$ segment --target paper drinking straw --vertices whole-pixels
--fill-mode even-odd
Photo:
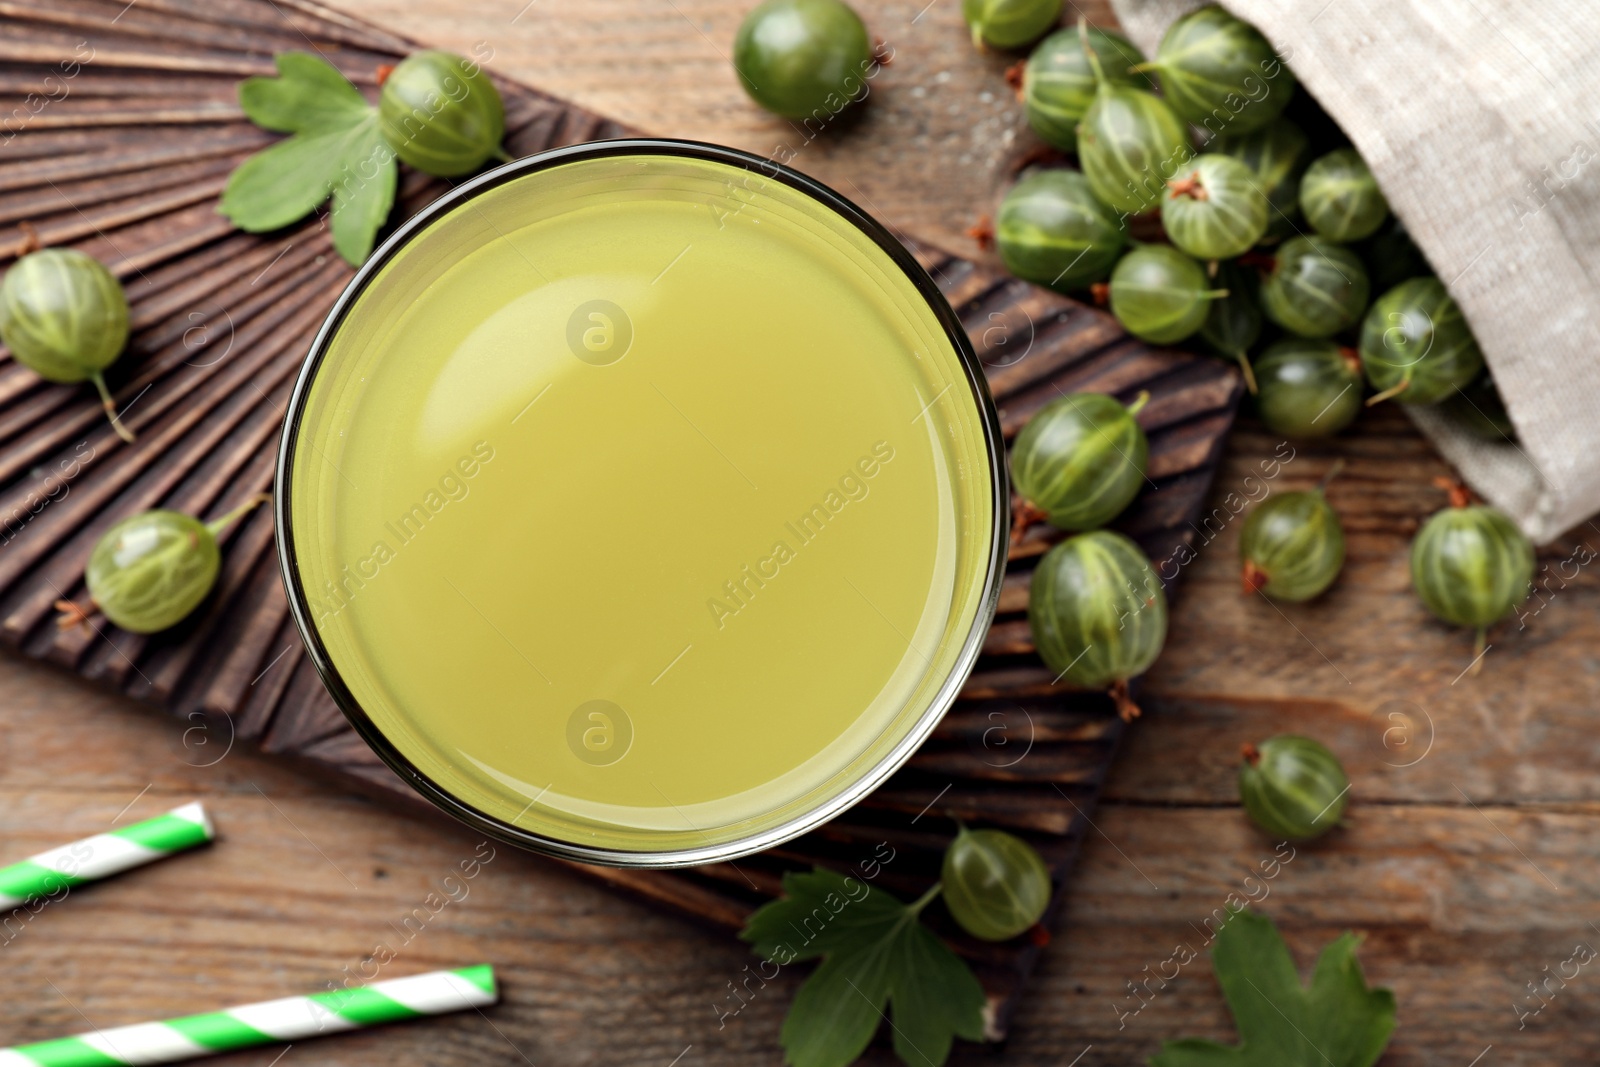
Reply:
[[[215,831],[200,802],[191,802],[158,817],[35,855],[29,859],[0,869],[0,911],[16,908],[30,900],[58,893],[64,887],[72,887],[120,873],[210,841]]]
[[[481,965],[452,971],[440,971],[358,987],[275,1000],[161,1022],[127,1026],[0,1050],[0,1067],[108,1067],[167,1063],[264,1044],[289,1041],[493,1004],[498,998],[492,966]]]

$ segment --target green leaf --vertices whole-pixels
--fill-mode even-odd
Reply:
[[[395,198],[398,169],[394,152],[383,138],[375,115],[354,132],[345,150],[346,164],[334,182],[331,218],[332,239],[336,250],[351,264],[362,264],[371,253],[376,233],[390,212]]]
[[[892,1005],[891,1028],[896,1055],[912,1067],[940,1067],[948,1056],[954,1036],[981,1041],[985,995],[967,965],[919,921],[919,915],[932,893],[910,906],[860,880],[819,868],[783,876],[784,896],[754,912],[740,936],[761,956],[780,965],[823,955],[824,961],[798,991],[780,1033],[787,1061],[793,1067],[844,1067],[862,1054]]]
[[[334,247],[346,261],[359,266],[370,255],[375,237],[394,204],[398,168],[394,153],[381,137],[377,109],[367,104],[360,92],[326,61],[307,53],[293,52],[276,56],[280,78],[250,78],[240,88],[241,103],[252,120],[268,129],[292,132],[293,136],[247,159],[231,174],[218,209],[246,232],[266,232],[284,227],[308,215],[332,196],[331,227]]]
[[[1242,910],[1219,929],[1212,953],[1214,971],[1231,1010],[1241,1041],[1236,1047],[1201,1039],[1170,1040],[1149,1062],[1152,1067],[1371,1067],[1385,1048],[1396,1024],[1394,996],[1389,989],[1369,989],[1354,954],[1360,939],[1347,932],[1326,947],[1319,957],[1309,987],[1303,987],[1287,948],[1270,919]]]
[[[273,131],[295,133],[319,132],[351,125],[362,120],[370,108],[360,91],[326,60],[306,52],[279,53],[275,58],[280,78],[254,77],[242,82],[239,91],[240,103],[246,115],[257,125]]]

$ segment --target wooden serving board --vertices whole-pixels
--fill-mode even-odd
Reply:
[[[45,245],[75,245],[104,261],[125,283],[132,306],[133,340],[108,377],[136,443],[124,444],[108,428],[89,387],[48,385],[0,351],[0,638],[29,656],[51,661],[185,719],[196,754],[245,742],[388,801],[432,812],[361,743],[324,691],[289,620],[265,508],[224,533],[224,566],[215,596],[178,630],[146,638],[107,626],[61,632],[54,624],[54,601],[85,596],[81,576],[92,545],[115,520],[156,505],[211,517],[269,488],[289,388],[323,316],[354,272],[332,251],[326,226],[315,218],[272,236],[238,234],[214,208],[230,170],[276,138],[245,121],[235,99],[240,78],[272,74],[275,51],[317,50],[373,95],[379,70],[419,46],[306,0],[4,0],[0,12],[0,266],[10,264],[34,231]],[[1039,526],[1015,550],[985,654],[957,704],[911,762],[868,799],[816,832],[750,859],[674,873],[579,868],[592,877],[730,931],[779,890],[782,873],[819,863],[844,868],[894,849],[877,883],[908,898],[930,885],[956,820],[1006,828],[1034,842],[1054,869],[1057,890],[1047,928],[1125,728],[1105,696],[1058,689],[1032,650],[1025,613],[1031,566],[1059,535]],[[958,312],[984,362],[1008,440],[1040,406],[1064,392],[1152,393],[1140,419],[1150,437],[1149,487],[1118,522],[1159,564],[1191,540],[1243,387],[1235,369],[1208,358],[1153,348],[1127,336],[1108,314],[906,238]],[[634,131],[522,85],[500,81],[507,108],[507,149],[518,155]],[[1043,938],[988,945],[945,926],[940,929],[973,964],[991,997],[991,1037],[1001,1037]],[[414,212],[447,188],[444,182],[404,171],[395,218]]]

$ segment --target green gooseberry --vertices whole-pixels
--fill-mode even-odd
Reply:
[[[1374,302],[1362,325],[1360,351],[1369,382],[1379,391],[1368,404],[1394,397],[1409,404],[1433,404],[1471,382],[1482,371],[1484,357],[1456,302],[1437,278],[1425,277],[1403,281]]]
[[[1274,342],[1253,361],[1259,390],[1256,399],[1258,412],[1264,423],[1275,432],[1291,438],[1311,438],[1331,436],[1352,423],[1362,406],[1362,367],[1358,353],[1331,341],[1290,337]]]
[[[1516,441],[1516,432],[1491,375],[1485,371],[1473,381],[1442,401],[1439,407],[1450,421],[1478,439],[1493,442]]]
[[[1035,925],[1043,915],[1052,896],[1050,874],[1038,852],[1025,841],[1009,833],[991,829],[969,830],[962,826],[944,854],[941,875],[942,892],[949,913],[966,932],[985,941],[1005,941],[1017,936]]]
[[[125,349],[129,331],[129,307],[121,283],[96,259],[76,249],[47,249],[26,253],[13,264],[0,285],[0,336],[18,362],[47,380],[59,383],[93,382],[112,427],[125,442],[135,440],[120,421],[102,373]]]
[[[1357,247],[1367,268],[1374,291],[1385,292],[1402,282],[1414,278],[1427,276],[1434,273],[1425,256],[1412,240],[1403,223],[1391,214],[1388,224]]]
[[[1308,138],[1297,124],[1281,116],[1261,128],[1250,132],[1224,131],[1205,146],[1208,152],[1232,157],[1251,167],[1269,204],[1267,239],[1280,240],[1296,232],[1295,220],[1300,217],[1299,198],[1300,180],[1308,164],[1310,153]]]
[[[1259,591],[1276,600],[1299,603],[1318,596],[1334,581],[1341,569],[1345,558],[1345,538],[1338,516],[1326,499],[1322,485],[1311,490],[1276,493],[1251,511],[1241,531],[1240,546],[1243,585],[1247,593]]]
[[[1016,49],[1035,41],[1057,23],[1061,15],[1062,0],[963,0],[963,15],[971,31],[974,45],[980,48]]]
[[[1198,156],[1180,168],[1168,182],[1161,204],[1161,220],[1168,238],[1181,250],[1201,260],[1229,259],[1241,255],[1255,245],[1267,232],[1268,202],[1249,166],[1228,156],[1208,153]]]
[[[1115,83],[1140,88],[1151,87],[1145,75],[1132,73],[1130,68],[1145,61],[1143,53],[1122,34],[1089,26],[1082,37],[1075,28],[1062,29],[1048,36],[1033,50],[1024,67],[1021,93],[1030,127],[1047,143],[1063,151],[1076,151],[1076,128],[1093,101],[1097,83],[1085,49],[1093,50],[1105,78]]]
[[[1148,669],[1160,654],[1167,631],[1167,604],[1161,582],[1141,549],[1127,536],[1107,529],[1072,536],[1051,548],[1039,562],[1031,579],[1028,612],[1030,628],[1038,654],[1058,679],[1086,689],[1109,688],[1121,716],[1127,721],[1140,713],[1128,696],[1127,681]]]
[[[1368,166],[1354,149],[1342,148],[1322,156],[1311,163],[1302,178],[1299,191],[1300,206],[1307,222],[1321,235],[1335,241],[1346,242],[1361,240],[1374,234],[1389,215],[1388,204]]]
[[[152,633],[171,628],[190,614],[209,595],[221,566],[217,535],[231,523],[268,498],[262,494],[210,523],[171,510],[154,510],[138,513],[113,525],[94,545],[84,575],[92,603],[112,624],[132,633]],[[65,600],[57,605],[63,613],[59,624],[65,629],[87,619],[87,611]]]
[[[1239,781],[1241,800],[1247,813],[1254,823],[1272,838],[1291,841],[1315,839],[1339,824],[1348,799],[1349,781],[1339,761],[1327,747],[1310,738],[1293,735],[1277,735],[1257,745],[1243,745]]]
[[[1163,36],[1154,59],[1147,66],[1157,72],[1164,97],[1182,119],[1216,133],[1257,131],[1279,116],[1293,94],[1295,79],[1257,28],[1212,4],[1193,11],[1175,20]]]
[[[864,96],[865,80],[875,61],[866,27],[855,11],[841,0],[765,0],[746,15],[735,38],[733,63],[744,89],[757,104],[773,113],[792,119],[829,119]]]
[[[1227,294],[1226,290],[1214,289],[1199,263],[1169,245],[1144,245],[1131,250],[1117,264],[1111,275],[1109,289],[1111,310],[1120,323],[1133,335],[1155,344],[1173,344],[1193,334],[1207,318],[1210,302]]]
[[[504,130],[504,112],[500,94],[480,66],[450,52],[426,50],[411,54],[394,67],[383,82],[379,102],[379,122],[382,135],[404,164],[437,177],[454,177],[477,171],[490,157],[509,162],[510,157],[500,148]]]
[[[1366,308],[1370,292],[1368,277],[1358,257],[1346,247],[1320,237],[1298,236],[1285,241],[1278,249],[1261,287],[1261,303],[1266,317],[1292,334],[1308,338],[1327,337],[1357,324]]]
[[[1124,224],[1094,197],[1083,174],[1065,168],[1030,171],[1007,193],[996,216],[995,236],[999,254],[1007,269],[1016,276],[1067,293],[1104,279],[1122,252],[1128,238]]]
[[[1055,399],[1033,416],[1018,435],[1010,457],[1012,477],[1017,489],[1012,537],[1018,543],[1032,520],[1042,517],[1061,530],[1095,529],[1111,521],[1130,504],[1144,484],[1149,451],[1147,438],[1136,417],[1150,398],[1146,391],[1126,408],[1112,396],[1098,393],[1077,393]]]
[[[1487,628],[1515,610],[1529,595],[1536,562],[1531,542],[1505,514],[1487,505],[1475,504],[1463,486],[1455,485],[1451,487],[1451,506],[1431,516],[1413,540],[1410,560],[1412,583],[1424,605],[1443,622],[1476,629],[1476,654],[1483,653]]]
[[[1185,125],[1164,101],[1150,92],[1108,79],[1095,52],[1085,45],[1085,54],[1096,81],[1096,92],[1077,130],[1079,163],[1096,197],[1113,210],[1132,216],[1158,207],[1167,180],[1194,154]],[[1081,41],[1087,41],[1087,25],[1081,18],[1078,29]]]
[[[1249,355],[1250,350],[1261,337],[1263,321],[1257,290],[1256,274],[1230,261],[1219,263],[1214,283],[1226,290],[1228,295],[1211,299],[1207,316],[1197,334],[1207,347],[1219,355],[1237,361],[1249,393],[1257,393],[1258,386]]]

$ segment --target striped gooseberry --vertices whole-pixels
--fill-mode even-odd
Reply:
[[[1227,291],[1213,287],[1203,267],[1193,259],[1169,245],[1144,245],[1135,248],[1122,257],[1112,272],[1109,285],[1110,306],[1114,315],[1129,333],[1155,344],[1173,344],[1195,333],[1206,320],[1212,300],[1228,295]]]
[[[1168,28],[1159,45],[1156,58],[1146,65],[1157,72],[1165,99],[1184,120],[1217,132],[1247,132],[1262,128],[1279,115],[1291,98],[1296,81],[1258,29],[1212,4],[1179,17]]]
[[[1314,489],[1273,494],[1250,512],[1240,533],[1240,550],[1243,586],[1247,593],[1258,591],[1276,600],[1301,603],[1322,593],[1338,576],[1345,558],[1345,539],[1341,523],[1325,496],[1326,479]],[[1336,465],[1329,478],[1340,468]]]
[[[1161,653],[1167,630],[1167,603],[1160,579],[1140,548],[1127,536],[1106,529],[1075,535],[1056,545],[1040,560],[1030,583],[1028,618],[1036,649],[1047,666],[1068,683],[1087,689],[1108,689],[1123,719],[1135,718],[1140,711],[1128,695],[1128,680],[1147,670]]]
[[[1342,148],[1323,155],[1311,163],[1302,178],[1299,191],[1299,203],[1306,220],[1317,233],[1334,241],[1347,242],[1361,240],[1374,234],[1389,215],[1388,204],[1368,166],[1353,148]]]
[[[963,0],[962,10],[976,46],[1003,49],[1020,48],[1036,40],[1058,22],[1063,0]]]
[[[1095,73],[1087,57],[1086,48],[1094,52],[1104,77],[1114,83],[1147,89],[1151,85],[1146,77],[1129,70],[1146,59],[1136,46],[1120,33],[1089,26],[1082,37],[1075,28],[1060,29],[1044,39],[1033,51],[1024,66],[1021,93],[1029,125],[1047,143],[1063,151],[1076,151],[1076,128],[1093,101],[1097,85]]]
[[[1456,302],[1437,278],[1431,276],[1403,281],[1374,302],[1362,325],[1360,351],[1367,378],[1378,392],[1368,401],[1369,405],[1392,397],[1409,404],[1431,404],[1443,399],[1473,380],[1484,368],[1482,353]]]
[[[1258,388],[1256,399],[1257,410],[1264,423],[1275,432],[1291,438],[1311,438],[1331,436],[1352,423],[1362,406],[1362,363],[1354,349],[1342,347],[1331,341],[1288,337],[1274,342],[1253,360]]]
[[[1298,236],[1285,241],[1277,250],[1261,285],[1261,301],[1265,316],[1287,331],[1300,337],[1319,338],[1331,336],[1360,322],[1370,294],[1368,277],[1358,256],[1343,246],[1320,237]]]
[[[1280,240],[1296,233],[1295,220],[1300,217],[1299,198],[1300,181],[1310,158],[1309,139],[1297,124],[1281,116],[1261,128],[1248,132],[1224,131],[1206,145],[1207,152],[1229,156],[1243,162],[1252,169],[1269,205],[1266,238]]]
[[[1238,784],[1244,809],[1257,826],[1272,838],[1293,841],[1313,840],[1339,824],[1348,799],[1349,781],[1337,757],[1325,746],[1310,738],[1293,735],[1277,735],[1257,745],[1244,744]]]
[[[1257,393],[1258,386],[1249,355],[1250,350],[1261,337],[1262,321],[1255,274],[1233,262],[1221,262],[1213,282],[1227,291],[1227,296],[1211,299],[1207,315],[1198,332],[1199,338],[1216,354],[1235,361],[1239,366],[1249,393]]]
[[[1480,664],[1488,627],[1514,611],[1528,597],[1536,559],[1530,541],[1502,511],[1475,502],[1464,486],[1441,478],[1439,484],[1450,492],[1450,506],[1430,517],[1413,540],[1410,560],[1412,583],[1424,605],[1442,621],[1476,630],[1474,669]]]
[[[125,349],[129,331],[129,308],[123,287],[107,268],[92,256],[74,249],[54,248],[28,252],[13,264],[0,285],[0,336],[17,361],[50,382],[64,383],[93,382],[113,429],[125,442],[135,440],[120,421],[103,374]]]
[[[1050,874],[1038,852],[1024,840],[1003,831],[991,829],[969,830],[963,825],[944,854],[941,873],[942,893],[948,910],[962,928],[975,937],[989,941],[1006,941],[1023,933],[1038,922],[1049,904],[1051,888]]]
[[[1094,51],[1086,47],[1085,53],[1096,80],[1096,92],[1078,128],[1077,157],[1096,197],[1113,210],[1132,215],[1158,208],[1165,185],[1176,169],[1193,156],[1187,129],[1170,107],[1153,93],[1107,78]],[[1081,18],[1078,31],[1081,39],[1087,37],[1087,25]]]
[[[1013,275],[1064,292],[1081,289],[1106,277],[1127,243],[1124,223],[1093,196],[1083,175],[1073,170],[1056,168],[1032,171],[1021,178],[1004,197],[996,217],[995,239],[1002,262]]]
[[[379,98],[379,125],[383,136],[402,162],[425,173],[441,177],[463,176],[476,170],[492,157],[507,162],[510,158],[500,146],[504,131],[503,103],[497,89],[480,66],[452,53],[425,49],[405,57],[384,79]]]
[[[1201,260],[1231,259],[1247,251],[1266,234],[1268,203],[1253,172],[1244,163],[1225,155],[1207,153],[1197,157],[1180,167],[1169,181],[1161,203],[1161,220],[1167,236],[1179,249]]]
[[[1034,415],[1018,435],[1010,457],[1012,477],[1017,489],[1012,537],[1018,543],[1033,520],[1045,519],[1058,528],[1071,531],[1097,528],[1111,521],[1127,507],[1144,484],[1149,450],[1147,438],[1136,417],[1150,397],[1145,391],[1126,407],[1108,394],[1079,393],[1057,398]]]

